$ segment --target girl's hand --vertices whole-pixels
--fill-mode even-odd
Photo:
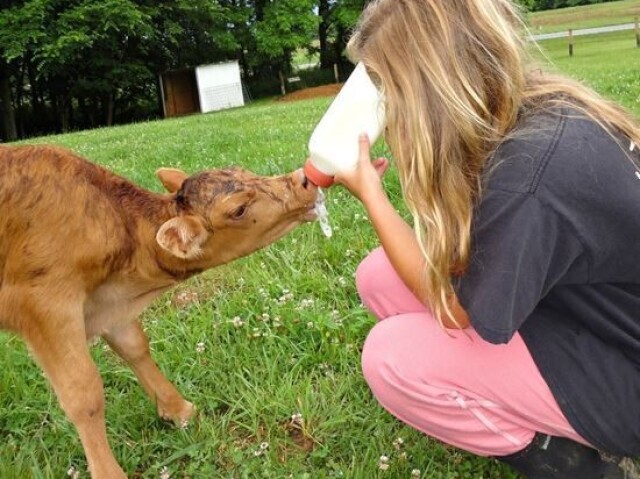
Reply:
[[[379,198],[381,194],[384,195],[384,191],[381,179],[388,168],[389,164],[388,160],[384,158],[378,158],[372,161],[370,157],[370,140],[366,134],[359,135],[359,159],[355,169],[348,171],[336,174],[335,178],[335,182],[344,186],[365,205],[369,202]]]

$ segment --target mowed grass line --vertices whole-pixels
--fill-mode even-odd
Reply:
[[[628,23],[632,23],[635,17],[640,16],[640,0],[623,0],[603,3],[528,13],[527,19],[533,34],[556,32],[571,29],[587,28]]]
[[[105,381],[109,437],[119,461],[132,477],[157,479],[165,469],[171,478],[369,478],[409,479],[416,468],[422,478],[516,478],[506,468],[489,459],[478,458],[444,446],[399,423],[376,404],[361,376],[360,350],[373,321],[359,303],[352,278],[358,262],[378,243],[360,205],[339,188],[328,190],[328,203],[335,237],[325,240],[316,224],[306,224],[270,248],[195,278],[157,300],[142,318],[159,365],[185,395],[199,407],[199,418],[184,431],[161,422],[128,368],[100,341],[91,350]],[[241,165],[262,174],[276,174],[298,168],[305,158],[307,138],[332,99],[319,99],[295,103],[269,103],[218,113],[33,139],[30,143],[47,142],[61,144],[149,188],[161,191],[153,172],[160,166],[179,167],[191,172],[207,168]],[[0,337],[0,478],[63,478],[71,466],[87,478],[85,461],[79,441],[38,368],[34,365],[20,340],[3,332]],[[636,49],[626,50],[627,39],[620,34],[583,40],[572,59],[564,58],[562,42],[544,42],[542,47],[559,68],[585,80],[606,95],[619,100],[639,114]],[[397,176],[393,170],[384,180],[394,202],[403,213]],[[381,455],[389,457],[389,470],[378,468]],[[384,145],[376,145],[375,154],[386,154]],[[291,416],[299,414],[303,422],[292,423]]]

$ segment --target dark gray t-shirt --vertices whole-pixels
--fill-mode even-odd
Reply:
[[[475,212],[472,234],[472,261],[466,273],[457,280],[456,290],[475,330],[486,340],[493,343],[506,343],[518,330],[565,415],[576,431],[597,448],[616,454],[640,455],[640,174],[630,158],[640,163],[637,146],[632,150],[629,139],[612,137],[602,128],[572,108],[532,114],[525,117],[515,136],[502,144],[495,154],[486,173],[482,198]]]

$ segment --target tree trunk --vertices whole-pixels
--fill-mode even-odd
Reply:
[[[266,4],[269,0],[255,0],[254,9],[255,7],[255,17],[257,22],[263,21],[264,19],[264,12]]]
[[[27,69],[28,79],[31,92],[32,113],[35,118],[39,119],[39,124],[46,123],[46,118],[47,114],[41,86],[36,74],[36,67],[29,55]]]
[[[112,126],[114,117],[114,95],[105,95],[103,99],[104,103],[104,107],[105,117],[106,126]]]
[[[0,59],[0,116],[5,138],[8,141],[14,141],[18,139],[16,124],[15,119],[15,114],[12,101],[11,87],[10,83],[8,66],[4,60],[5,59]]]
[[[70,132],[70,119],[69,96],[66,94],[59,94],[58,97],[58,110],[60,117],[60,126],[62,133]]]
[[[334,45],[335,60],[338,66],[339,71],[342,75],[342,79],[346,80],[353,67],[349,68],[350,63],[342,53],[346,46],[346,30],[343,26],[338,26],[337,30],[336,41]]]
[[[332,63],[331,58],[331,49],[328,40],[329,18],[330,11],[329,0],[320,0],[318,12],[321,20],[320,22],[318,31],[320,47],[320,67],[323,69],[330,68]]]

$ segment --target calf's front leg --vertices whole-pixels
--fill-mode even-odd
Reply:
[[[112,349],[129,364],[139,380],[146,393],[156,405],[160,417],[170,420],[180,426],[186,425],[196,410],[192,403],[186,401],[171,382],[163,375],[150,355],[148,340],[139,322],[133,321],[113,329],[103,336]]]
[[[43,310],[35,315],[33,324],[38,324],[38,328],[31,329],[25,336],[26,342],[51,383],[61,405],[67,416],[77,429],[87,460],[92,479],[126,479],[126,475],[118,464],[108,443],[104,416],[105,408],[102,380],[90,355],[86,341],[82,315],[61,315],[56,312]],[[34,311],[38,309],[32,302],[30,310]]]

